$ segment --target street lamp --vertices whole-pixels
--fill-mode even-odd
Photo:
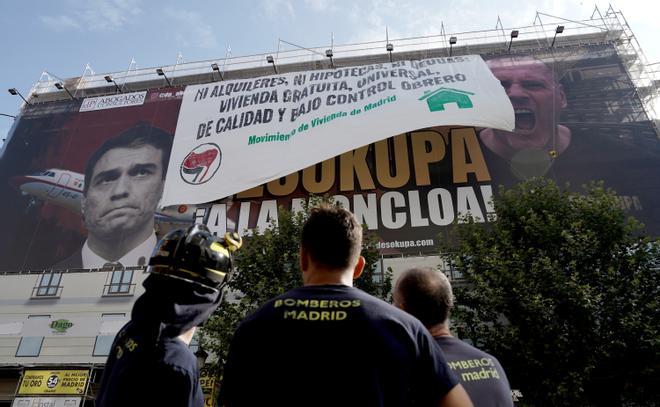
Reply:
[[[156,72],[159,76],[163,76],[165,79],[168,85],[168,86],[172,86],[171,82],[170,81],[165,74],[162,68],[158,68],[157,67]]]
[[[510,51],[513,39],[518,37],[519,33],[519,31],[517,30],[512,30],[511,33],[510,37],[511,37],[508,48],[508,51]]]
[[[27,105],[31,105],[16,88],[12,88],[8,89],[8,91],[10,94],[15,96],[16,95],[20,96]]]
[[[213,63],[212,62],[211,67],[213,71],[212,74],[213,76],[213,72],[217,72],[219,75],[221,80],[224,80],[222,73],[220,71],[219,67],[217,63]]]
[[[53,85],[59,90],[64,90],[72,100],[75,99],[68,89],[60,82],[57,82]]]
[[[119,87],[115,81],[112,77],[111,75],[107,75],[103,78],[109,83],[113,83],[117,91],[117,92],[122,93],[121,89]]]
[[[333,53],[332,49],[327,49],[325,52],[326,58],[327,56],[330,60],[330,65],[331,63],[332,68],[334,68],[333,57]]]
[[[277,68],[274,59],[272,55],[268,55],[267,57],[266,55],[266,59],[268,63],[273,65],[274,72],[277,74]]]
[[[208,356],[208,353],[200,346],[196,352],[194,353],[196,357],[197,361],[198,367],[201,370],[205,363]]]
[[[557,35],[563,33],[564,29],[564,26],[560,25],[556,27],[554,36],[552,41],[551,48],[554,47]]]

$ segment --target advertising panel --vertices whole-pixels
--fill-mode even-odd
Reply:
[[[12,403],[12,407],[76,407],[80,406],[82,398],[80,397],[16,397]]]
[[[185,213],[158,209],[182,95],[183,88],[148,90],[142,103],[97,101],[95,110],[80,108],[90,100],[70,100],[27,106],[17,122],[0,159],[0,192],[5,198],[1,218],[5,233],[0,236],[0,270],[98,268],[106,264],[132,266],[146,264],[163,225],[190,220]]]
[[[15,335],[29,336],[64,337],[62,336],[77,337],[93,337],[99,335],[113,335],[117,333],[122,326],[128,322],[128,317],[119,317],[108,320],[102,317],[73,317],[69,318],[28,318],[17,323],[22,324],[22,329]]]
[[[0,270],[97,267],[118,261],[125,266],[144,264],[158,235],[194,221],[205,223],[218,234],[228,230],[264,229],[277,215],[278,205],[298,210],[310,194],[333,196],[356,214],[378,238],[380,251],[386,255],[435,253],[439,239],[443,239],[460,215],[468,212],[488,223],[492,208],[490,201],[500,185],[510,186],[532,176],[547,176],[575,190],[593,180],[603,180],[606,186],[616,190],[623,208],[643,222],[650,234],[660,235],[660,144],[654,125],[647,119],[635,89],[612,45],[597,45],[530,55],[483,55],[484,59],[508,96],[515,112],[515,131],[509,132],[490,128],[462,126],[422,126],[388,138],[367,136],[372,142],[220,200],[202,204],[183,204],[155,209],[163,186],[159,163],[161,149],[152,146],[109,148],[103,154],[95,152],[107,141],[127,132],[130,138],[142,133],[173,136],[181,123],[201,122],[195,110],[179,115],[184,89],[174,88],[148,91],[143,104],[105,101],[103,107],[115,103],[118,107],[80,112],[82,101],[63,101],[27,107],[18,120],[0,158],[0,192],[4,198],[1,216],[4,232],[0,237]],[[342,131],[358,139],[370,129],[358,125]],[[238,168],[262,169],[263,160],[245,159]],[[85,186],[85,167],[92,157],[96,164],[89,169],[90,186]],[[180,177],[181,166],[170,163],[169,177]],[[275,154],[274,159],[286,162],[289,154]],[[392,123],[402,118],[395,114],[383,123]],[[264,180],[274,175],[264,170]]]
[[[25,370],[17,394],[22,395],[81,395],[85,393],[85,389],[89,376],[89,370]]]
[[[215,407],[216,405],[217,394],[216,389],[216,376],[210,371],[203,369],[200,373],[200,384],[202,391],[204,395],[204,402],[205,407]]]

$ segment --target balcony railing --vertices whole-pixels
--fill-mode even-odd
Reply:
[[[105,297],[130,296],[134,295],[136,283],[110,283],[110,284],[104,284],[103,295]]]
[[[63,286],[59,285],[55,286],[42,286],[38,285],[33,288],[31,298],[35,299],[50,298],[60,298]]]

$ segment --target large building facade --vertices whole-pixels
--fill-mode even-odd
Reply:
[[[82,401],[94,398],[95,384],[99,379],[116,331],[129,319],[133,301],[143,291],[141,284],[145,277],[144,267],[102,271],[96,270],[78,273],[15,273],[3,275],[0,286],[1,309],[0,319],[0,404],[9,406],[15,397],[26,399],[31,398],[52,399],[59,397],[72,398],[80,406]],[[55,374],[61,382],[69,374],[83,375],[82,383],[74,387],[47,386],[48,379]],[[25,379],[20,383],[21,376],[37,375],[29,384]]]
[[[463,55],[481,55],[508,93],[516,115],[516,130],[507,134],[477,127],[447,126],[416,128],[355,149],[248,190],[204,204],[181,203],[171,207],[154,209],[153,231],[158,238],[171,229],[202,222],[219,235],[232,229],[248,235],[276,220],[278,205],[297,211],[311,195],[330,196],[355,213],[376,238],[382,258],[376,268],[393,270],[394,275],[411,266],[443,267],[437,254],[440,241],[451,238],[452,226],[468,213],[486,224],[494,221],[492,200],[500,185],[510,186],[533,176],[547,176],[573,188],[598,179],[617,191],[622,207],[645,223],[650,234],[660,234],[660,143],[652,109],[658,82],[645,71],[643,56],[621,14],[612,11],[588,22],[544,21],[516,30],[516,36],[502,28],[490,32],[467,33],[336,47],[329,51],[293,49],[276,54],[205,61],[167,67],[79,77],[60,82],[46,77],[35,86],[0,154],[0,190],[5,200],[2,218],[4,232],[0,244],[0,405],[90,405],[115,333],[129,318],[132,304],[142,291],[146,253],[127,264],[107,262],[86,268],[83,253],[94,233],[85,176],[90,158],[108,140],[138,126],[175,137],[183,96],[188,87],[201,84],[227,84],[296,72],[311,72],[373,64],[395,67],[403,61],[451,61]],[[405,86],[426,88],[424,79],[407,81]],[[443,271],[458,279],[461,273],[446,266]]]

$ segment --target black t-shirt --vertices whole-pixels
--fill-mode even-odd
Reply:
[[[513,405],[509,382],[503,369],[499,362],[495,357],[451,336],[440,336],[435,338],[445,354],[449,365],[456,375],[472,400],[475,407],[483,407],[487,406],[498,407],[508,407]]]
[[[271,300],[241,323],[233,338],[221,388],[221,398],[226,406],[388,406],[437,405],[440,399],[459,382],[449,370],[441,350],[419,321],[398,309],[355,288],[341,285],[326,285],[297,288]]]
[[[96,406],[105,407],[154,406],[193,407],[203,407],[204,399],[199,382],[199,372],[196,358],[186,344],[177,338],[161,338],[156,347],[154,343],[153,335],[142,333],[129,322],[117,335],[105,368],[99,392],[97,396]]]

